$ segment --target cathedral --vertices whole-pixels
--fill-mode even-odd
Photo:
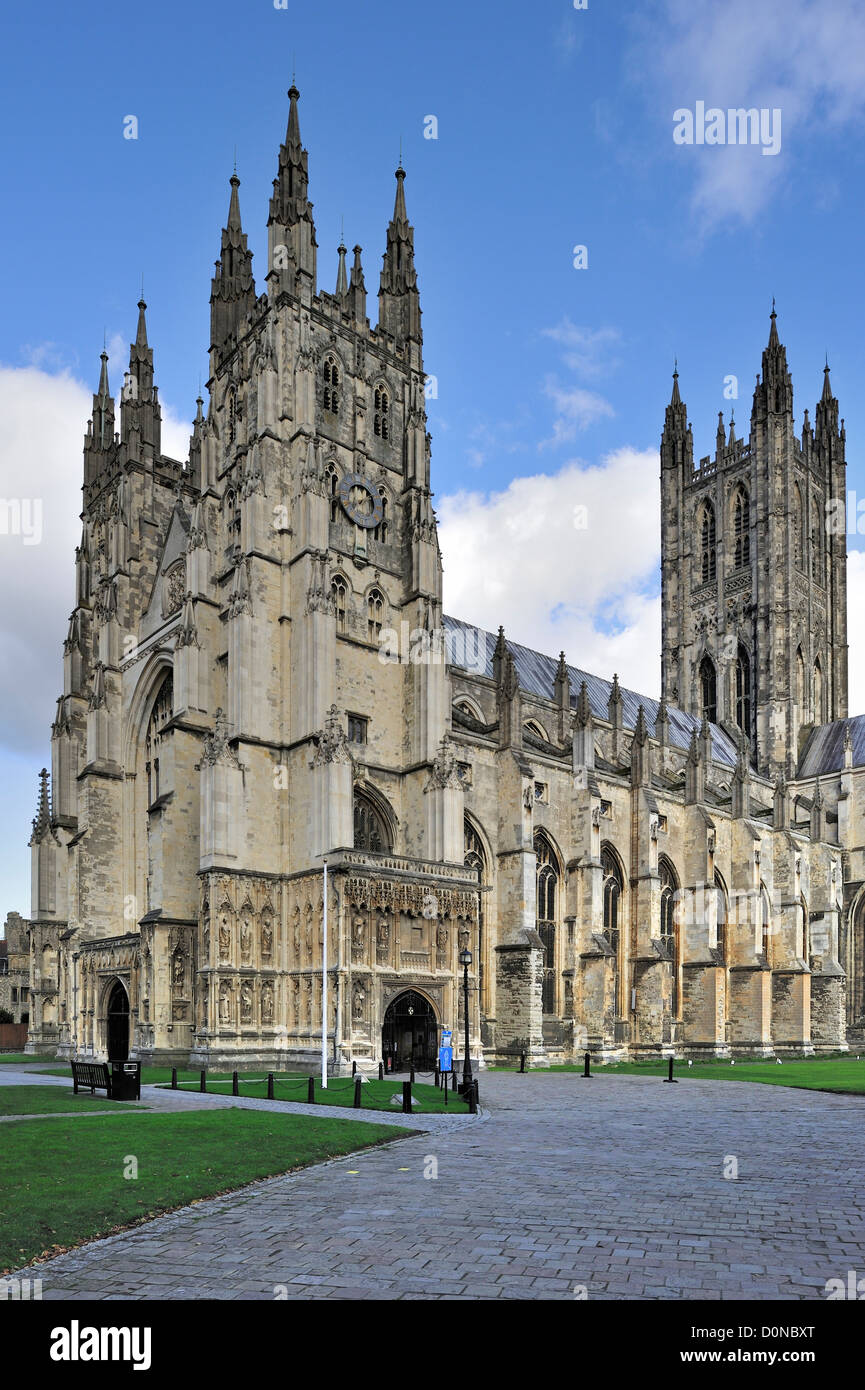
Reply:
[[[234,176],[212,285],[208,411],[199,397],[186,460],[167,458],[143,300],[118,401],[112,394],[105,352],[84,444],[82,532],[59,698],[33,826],[29,1052],[203,1066],[313,1069],[325,1044],[332,1072],[432,1066],[441,1029],[450,1027],[462,1053],[465,970],[471,1052],[478,1065],[526,1056],[534,1067],[572,1060],[588,1050],[603,1060],[662,1056],[765,1057],[840,1051],[865,1023],[865,718],[847,718],[846,539],[824,524],[829,502],[845,496],[845,433],[826,367],[820,403],[795,434],[792,383],[773,311],[746,439],[720,417],[714,454],[697,460],[676,373],[660,446],[663,645],[660,699],[644,695],[443,613],[442,564],[432,500],[419,289],[401,167],[381,267],[376,326],[370,324],[361,248],[339,245],[333,293],[322,290],[295,86],[269,207],[267,276],[257,292]]]

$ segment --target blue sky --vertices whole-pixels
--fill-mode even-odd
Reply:
[[[429,409],[448,610],[532,644],[654,692],[659,684],[657,448],[675,355],[700,455],[713,449],[718,410],[735,406],[739,433],[745,432],[773,294],[793,374],[797,423],[819,397],[825,351],[848,430],[849,487],[865,493],[863,470],[862,204],[865,18],[855,0],[669,0],[514,3],[354,4],[155,3],[142,7],[43,5],[6,11],[6,52],[16,54],[0,93],[5,197],[0,375],[2,494],[42,498],[45,530],[38,546],[0,535],[0,566],[8,595],[2,630],[7,675],[0,678],[3,848],[0,910],[29,910],[27,837],[61,674],[61,645],[71,605],[83,434],[105,332],[113,387],[121,381],[142,275],[169,450],[187,434],[200,378],[206,381],[210,278],[225,217],[236,146],[241,205],[260,292],[264,287],[267,204],[287,114],[286,90],[295,71],[318,238],[320,285],[333,289],[342,217],[348,247],[361,243],[372,317],[401,141],[421,289],[427,369],[439,383]],[[673,144],[673,111],[698,102],[782,110],[782,151]],[[724,399],[724,377],[738,377],[740,400]],[[854,707],[861,665],[851,630]],[[865,582],[857,557],[851,565],[851,595]],[[573,268],[575,245],[588,247],[588,269]],[[138,117],[138,139],[122,138],[126,116]],[[575,505],[588,507],[585,530],[570,523]],[[425,117],[436,116],[438,139],[424,139]]]

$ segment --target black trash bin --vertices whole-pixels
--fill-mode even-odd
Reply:
[[[136,1061],[111,1061],[111,1098],[117,1100],[139,1100],[141,1083],[141,1063]]]

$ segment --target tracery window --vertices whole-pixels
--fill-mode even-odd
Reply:
[[[701,709],[701,717],[712,723],[717,722],[717,680],[715,666],[711,659],[707,655],[701,662],[699,670]]]
[[[734,554],[734,567],[747,566],[750,562],[750,505],[748,493],[745,488],[740,486],[736,491],[733,508]]]
[[[370,799],[357,790],[354,795],[354,848],[375,853],[387,853],[390,849],[390,839],[384,819]]]
[[[556,1010],[556,975],[555,971],[556,917],[559,876],[556,856],[547,837],[540,831],[535,833],[534,844],[536,856],[536,925],[543,947],[542,970],[542,1011],[546,1014],[553,1014]]]
[[[368,626],[368,640],[372,643],[378,643],[380,638],[384,619],[384,597],[378,589],[372,589],[369,594],[367,602]]]
[[[679,936],[677,914],[677,890],[678,886],[675,874],[668,860],[662,858],[659,863],[659,873],[661,884],[660,938],[673,962],[671,1012],[674,1019],[678,1017],[679,1009]]]
[[[700,541],[700,564],[701,582],[705,583],[716,578],[716,525],[714,508],[710,502],[706,501],[702,506],[699,525]]]
[[[602,848],[601,859],[603,882],[603,934],[614,954],[615,990],[617,1018],[623,1017],[623,1003],[621,987],[621,948],[620,907],[623,888],[623,880],[617,857],[607,848]]]
[[[389,415],[389,395],[387,390],[381,387],[376,387],[374,394],[374,434],[386,441],[390,436]]]
[[[325,358],[323,369],[323,395],[322,402],[324,410],[333,414],[338,414],[340,393],[340,370],[336,360],[331,354]]]
[[[345,633],[347,629],[347,584],[343,576],[337,575],[332,579],[331,588],[334,604],[334,608],[336,619],[336,629],[338,633]]]
[[[173,715],[173,678],[171,674],[167,674],[160,687],[153,704],[145,738],[145,768],[147,787],[147,803],[149,808],[159,797],[165,788],[160,786],[160,751],[163,738],[163,729]]]

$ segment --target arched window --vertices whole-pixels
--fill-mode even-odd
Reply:
[[[347,629],[347,583],[342,576],[338,575],[333,578],[331,585],[336,621],[336,629],[338,633],[345,633]]]
[[[811,529],[812,551],[812,578],[822,584],[824,576],[823,563],[823,510],[816,496],[812,496],[812,525]]]
[[[716,871],[714,877],[716,900],[717,947],[721,960],[726,963],[728,947],[727,932],[728,914],[726,889],[720,874]]]
[[[548,742],[547,735],[540,724],[534,720],[527,720],[523,726],[524,730],[534,737]]]
[[[805,666],[801,646],[798,646],[796,654],[796,670],[795,674],[796,684],[796,700],[800,718],[805,720],[806,714]]]
[[[322,402],[324,410],[334,415],[338,414],[339,406],[340,371],[334,355],[328,355],[325,359],[323,370],[323,393]]]
[[[145,738],[145,768],[147,787],[147,802],[149,808],[166,789],[165,785],[160,783],[160,754],[164,728],[173,715],[173,677],[169,672],[162,682],[153,704]]]
[[[487,859],[483,843],[478,832],[466,816],[464,822],[464,865],[474,874],[478,876],[479,884],[483,885],[488,879]],[[479,997],[481,1010],[484,1014],[488,1007],[485,950],[485,929],[484,892],[479,893],[478,913],[478,977]]]
[[[326,469],[330,512],[330,520],[332,523],[337,521],[339,513],[339,497],[338,493],[339,479],[337,468],[332,462]]]
[[[390,849],[390,839],[384,818],[369,798],[357,790],[354,795],[354,848],[375,853],[387,853]]]
[[[770,968],[772,964],[772,930],[771,913],[769,899],[765,885],[761,884],[760,896],[761,914],[761,952]]]
[[[804,512],[802,495],[798,484],[794,482],[792,500],[792,537],[793,559],[795,567],[801,571],[805,570],[803,544],[805,532],[804,527]]]
[[[824,700],[823,677],[821,663],[819,657],[815,660],[814,671],[814,719],[817,724],[824,722]]]
[[[717,722],[717,682],[715,666],[711,659],[707,656],[701,661],[699,671],[701,711],[701,717],[712,723]]]
[[[542,1011],[546,1014],[554,1014],[556,1009],[555,941],[557,901],[559,877],[556,857],[549,841],[542,832],[536,832],[534,839],[536,858],[536,926],[543,946]]]
[[[388,534],[388,500],[386,491],[384,487],[379,487],[378,491],[381,499],[381,522],[373,529],[373,538],[382,543],[386,543]]]
[[[677,879],[670,863],[663,857],[659,863],[659,873],[661,884],[660,911],[660,938],[673,962],[671,1012],[673,1019],[679,1018],[679,937],[677,915]]]
[[[382,387],[376,387],[374,394],[374,435],[388,441],[390,436],[389,427],[389,392]]]
[[[235,442],[236,436],[236,392],[233,387],[228,393],[227,406],[227,429],[228,443],[231,444]]]
[[[736,568],[746,566],[750,563],[750,507],[748,491],[740,485],[735,492],[733,507],[734,555],[734,564]]]
[[[751,682],[750,659],[744,648],[740,645],[738,649],[735,672],[736,722],[738,726],[747,737],[751,738]]]
[[[383,625],[384,617],[384,597],[378,589],[372,589],[367,599],[368,621],[368,641],[378,644]]]
[[[701,582],[705,583],[716,578],[716,525],[714,508],[710,502],[706,501],[702,506],[699,523],[700,545],[700,564]]]
[[[620,901],[623,889],[623,879],[617,858],[609,848],[601,848],[601,860],[603,880],[603,935],[614,952],[615,994],[615,1005],[617,1017],[623,1017],[623,1001],[621,997],[621,981],[620,958],[621,953],[620,924]]]
[[[486,879],[486,857],[482,841],[478,833],[467,817],[464,821],[464,864],[476,873],[480,870],[481,882]]]

